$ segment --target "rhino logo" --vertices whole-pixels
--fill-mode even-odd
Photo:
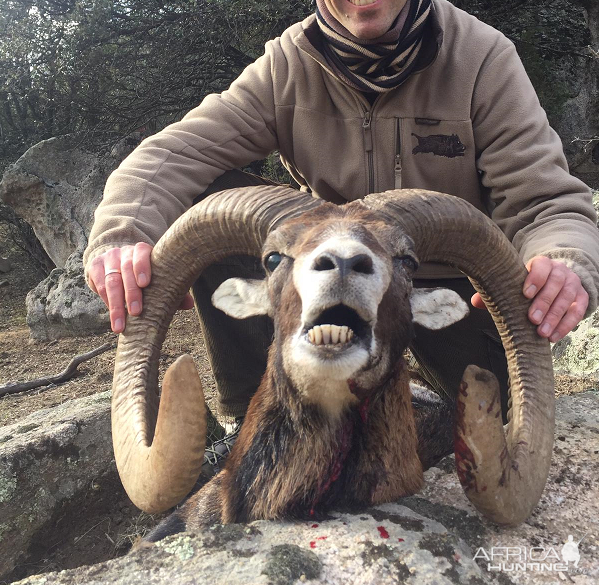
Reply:
[[[464,156],[465,147],[460,140],[457,134],[447,135],[439,134],[422,137],[413,133],[411,135],[417,139],[418,143],[412,150],[412,154],[425,153],[431,153],[435,155],[451,158],[460,156]]]

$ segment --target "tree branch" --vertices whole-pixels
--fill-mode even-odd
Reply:
[[[74,357],[64,370],[58,374],[45,378],[41,378],[27,382],[19,382],[6,384],[0,387],[0,396],[26,391],[35,388],[52,384],[59,384],[69,380],[75,375],[79,364],[116,347],[115,341],[110,341],[91,351]]]

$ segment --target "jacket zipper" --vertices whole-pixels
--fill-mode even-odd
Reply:
[[[396,118],[396,131],[395,146],[394,169],[394,189],[402,189],[402,172],[401,149],[401,122],[400,118]]]
[[[368,176],[368,194],[373,193],[375,188],[374,182],[375,182],[374,172],[373,151],[373,145],[371,123],[372,118],[370,110],[367,110],[364,115],[362,124],[365,141],[365,148],[367,156]]]

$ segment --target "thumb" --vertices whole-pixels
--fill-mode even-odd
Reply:
[[[471,298],[471,303],[475,308],[482,309],[486,309],[485,303],[483,301],[480,294],[479,293],[475,293]]]
[[[194,307],[194,301],[192,295],[188,292],[182,301],[179,307],[180,310],[186,310],[193,309]]]

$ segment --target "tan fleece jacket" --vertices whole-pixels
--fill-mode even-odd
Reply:
[[[361,198],[369,193],[401,187],[430,189],[459,196],[491,216],[515,246],[524,262],[539,253],[566,262],[580,277],[590,297],[589,313],[598,303],[598,238],[589,188],[569,174],[559,137],[551,128],[512,43],[500,33],[443,0],[434,0],[434,11],[428,36],[430,59],[400,87],[378,97],[374,104],[336,78],[315,46],[321,41],[314,15],[286,30],[281,37],[267,43],[265,54],[247,68],[225,93],[210,95],[180,121],[144,141],[109,178],[84,257],[84,264],[111,247],[143,241],[153,245],[172,223],[223,172],[259,160],[277,148],[285,165],[303,188],[324,199],[338,203]],[[425,265],[418,274],[423,278],[458,276],[455,270],[437,265]]]

